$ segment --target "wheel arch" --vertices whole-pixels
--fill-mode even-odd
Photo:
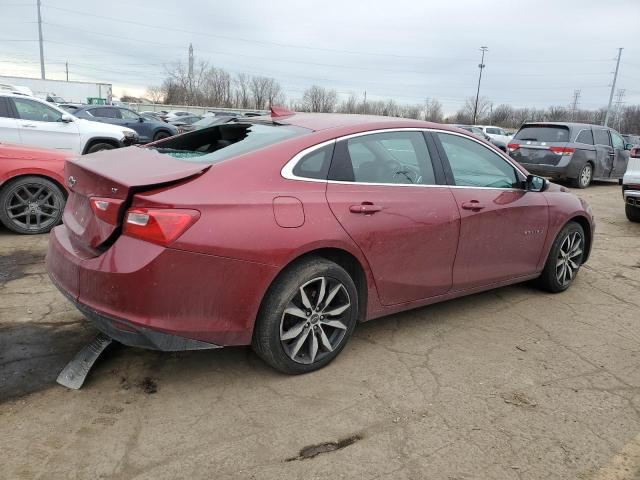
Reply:
[[[576,215],[568,220],[565,225],[570,222],[575,222],[579,224],[583,229],[585,233],[585,251],[583,257],[582,263],[586,263],[590,255],[592,244],[592,226],[589,220],[585,217],[581,215]]]
[[[123,145],[117,140],[112,138],[106,137],[93,137],[86,143],[83,149],[82,154],[86,154],[90,148],[94,145],[98,143],[106,143],[111,145],[115,148],[119,148]]]

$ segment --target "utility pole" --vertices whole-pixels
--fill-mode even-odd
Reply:
[[[65,62],[66,79],[67,83],[69,80],[69,76],[68,61]]]
[[[37,0],[37,13],[38,21],[39,43],[40,61],[41,75],[41,79],[45,79],[45,66],[44,61],[43,40],[42,29],[41,6],[41,0]]]
[[[579,100],[581,95],[581,91],[580,89],[576,89],[575,91],[574,89],[573,99],[570,106],[571,114],[571,120],[575,122],[575,118],[577,110],[579,104]]]
[[[620,63],[621,55],[623,48],[619,48],[618,51],[617,61],[611,91],[608,105],[605,117],[604,124],[605,127],[608,126],[608,122],[609,120],[612,103],[613,98],[617,79],[619,68]]]
[[[481,62],[478,66],[479,66],[479,76],[477,88],[477,92],[475,102],[472,124],[476,123],[477,112],[479,96],[482,74],[483,69],[485,68],[484,59],[485,54],[488,50],[487,46],[482,46],[480,49],[482,53]]]
[[[193,47],[190,42],[188,53],[188,75],[189,91],[188,96],[189,94],[189,98],[190,103],[192,100],[191,96],[193,95],[193,74],[194,64]]]
[[[363,110],[364,110],[363,113],[366,114],[367,108],[367,93],[368,92],[364,91],[364,95]]]

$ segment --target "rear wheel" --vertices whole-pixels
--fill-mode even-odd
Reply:
[[[61,188],[53,182],[42,177],[32,176],[26,176],[14,180],[7,183],[0,192],[0,221],[9,229],[17,233],[26,234],[38,234],[47,232],[61,221],[65,201],[65,197]]]
[[[625,212],[628,220],[632,222],[640,222],[640,207],[631,205],[629,204],[625,204]]]
[[[169,133],[164,131],[160,131],[155,134],[153,138],[153,141],[157,141],[166,138],[167,138],[171,135]]]
[[[593,179],[593,167],[591,163],[586,163],[581,170],[577,179],[572,179],[573,186],[582,189],[587,188],[591,183]]]
[[[102,142],[100,142],[93,145],[88,149],[86,153],[88,154],[97,152],[103,150],[108,150],[116,148],[111,144]]]
[[[268,292],[260,309],[253,336],[252,346],[256,353],[271,366],[282,372],[290,374],[298,374],[310,372],[322,368],[330,362],[341,352],[355,328],[359,310],[357,290],[351,277],[341,266],[322,258],[312,258],[294,265],[282,274]]]
[[[543,271],[537,282],[539,287],[550,292],[555,293],[561,292],[567,289],[571,284],[575,278],[582,263],[585,247],[585,236],[583,228],[577,223],[572,221],[565,225],[556,238],[552,246]]]

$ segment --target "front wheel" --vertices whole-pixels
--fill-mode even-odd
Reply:
[[[640,207],[638,206],[634,206],[629,204],[625,204],[625,212],[628,220],[632,222],[640,222]]]
[[[322,258],[311,258],[292,266],[280,276],[269,290],[260,309],[253,336],[252,347],[259,356],[275,369],[288,374],[298,374],[310,372],[324,367],[340,353],[354,330],[358,317],[359,307],[357,290],[351,277],[341,266]]]
[[[28,176],[18,178],[7,183],[0,192],[0,220],[6,227],[14,232],[22,234],[39,234],[48,232],[61,221],[65,203],[65,196],[61,188],[53,182],[45,178],[36,176]]]
[[[111,144],[102,142],[100,142],[93,145],[88,149],[86,153],[89,154],[104,150],[108,150],[116,148]]]
[[[545,266],[541,275],[537,281],[539,287],[552,293],[558,293],[564,291],[569,288],[576,276],[584,258],[585,244],[585,234],[582,226],[572,221],[566,224],[555,239],[550,251]]]
[[[153,140],[154,142],[163,139],[167,138],[171,135],[167,132],[165,131],[162,131],[158,132],[154,135]]]
[[[581,170],[577,179],[573,179],[573,186],[582,189],[587,188],[591,183],[593,179],[593,167],[590,163],[586,163]]]

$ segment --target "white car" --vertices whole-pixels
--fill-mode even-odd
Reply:
[[[16,92],[6,92],[0,91],[0,142],[25,145],[69,151],[82,154],[120,147],[136,143],[138,138],[134,130],[124,127],[80,119],[74,116],[57,106],[35,97]]]
[[[622,188],[625,205],[625,212],[629,221],[636,222],[640,222],[640,146],[636,145],[631,147],[629,154],[629,160],[626,171],[622,180]]]
[[[479,128],[491,138],[491,142],[495,145],[501,149],[506,152],[508,144],[513,136],[510,135],[500,127],[493,126],[489,126],[475,125]]]

